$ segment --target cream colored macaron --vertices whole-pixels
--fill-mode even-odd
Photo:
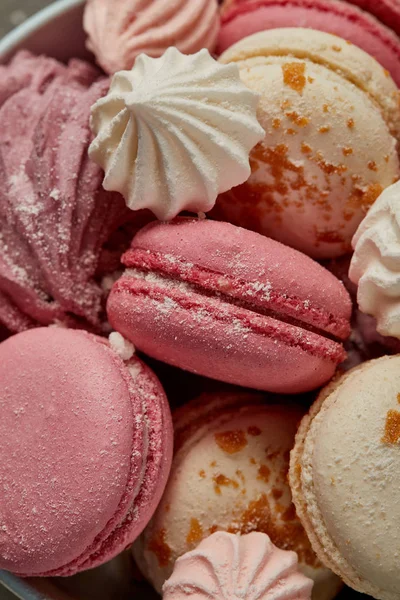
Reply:
[[[318,561],[295,511],[287,479],[289,464],[289,451],[293,447],[296,430],[304,412],[300,407],[286,403],[280,399],[271,405],[264,395],[239,391],[222,394],[204,394],[177,411],[174,416],[175,453],[172,470],[165,493],[153,518],[134,546],[134,555],[143,573],[158,591],[171,575],[176,559],[196,547],[199,542],[217,530],[243,535],[255,531],[266,533],[279,549],[295,551],[298,555],[300,571],[314,581],[313,600],[330,600],[335,597],[342,585],[341,581]]]
[[[351,587],[381,600],[397,600],[400,596],[400,538],[399,534],[400,512],[399,492],[400,486],[400,355],[367,362],[326,387],[303,421],[297,434],[295,447],[291,454],[290,482],[297,512],[320,560],[335,572]]]
[[[400,119],[399,92],[392,79],[374,59],[360,49],[335,36],[322,32],[297,28],[264,31],[245,38],[232,46],[218,59],[224,63],[234,62],[238,66],[242,80],[251,90],[260,94],[257,117],[265,132],[265,138],[252,150],[250,158],[252,172],[247,182],[220,196],[215,209],[215,217],[267,235],[316,258],[332,258],[351,252],[351,239],[364,216],[381,192],[399,178],[400,174],[397,146]]]

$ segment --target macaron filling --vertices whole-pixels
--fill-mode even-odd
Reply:
[[[213,271],[202,266],[180,260],[172,255],[136,248],[127,252],[122,258],[123,262],[128,268],[125,275],[150,281],[156,277],[159,285],[191,291],[205,296],[216,293],[226,302],[252,311],[261,315],[270,316],[279,320],[308,330],[331,339],[346,339],[350,332],[349,320],[343,316],[335,316],[324,308],[316,305],[310,299],[301,299],[273,287],[271,283],[252,280],[243,280],[225,273]]]
[[[157,313],[162,314],[167,310],[183,310],[190,313],[194,318],[203,321],[211,319],[220,323],[228,328],[233,327],[242,331],[243,337],[253,333],[275,339],[291,347],[299,347],[308,354],[339,363],[345,359],[346,354],[341,344],[333,339],[335,330],[345,338],[349,325],[339,318],[339,328],[332,315],[324,314],[313,307],[309,307],[307,300],[301,302],[296,298],[289,299],[287,312],[284,305],[288,299],[286,295],[271,291],[269,284],[261,284],[256,281],[243,281],[188,263],[182,262],[169,255],[136,249],[128,252],[124,257],[124,261],[129,267],[122,278],[116,283],[113,289],[114,298],[119,293],[127,293],[131,296],[144,297],[153,304]]]

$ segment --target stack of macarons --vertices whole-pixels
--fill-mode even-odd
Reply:
[[[222,21],[220,34],[218,40],[218,52],[222,52],[240,40],[257,32],[284,27],[305,27],[337,35],[358,46],[374,57],[389,71],[396,82],[400,83],[399,61],[400,57],[400,43],[394,28],[400,29],[400,6],[394,2],[368,1],[363,0],[351,3],[341,0],[224,0],[222,7]]]
[[[400,117],[400,7],[389,0],[377,3],[364,0],[197,0],[117,0],[87,0],[84,18],[87,44],[104,73],[76,60],[67,66],[23,52],[0,70],[0,121],[3,125],[0,209],[0,483],[0,568],[24,577],[70,576],[110,560],[127,548],[146,580],[168,600],[333,600],[345,585],[381,600],[400,598],[397,533],[400,453],[400,356]],[[31,94],[32,112],[25,110]]]

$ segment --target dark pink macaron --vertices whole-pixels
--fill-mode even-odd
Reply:
[[[38,328],[13,336],[0,345],[0,412],[0,475],[1,487],[0,518],[0,568],[25,576],[52,575],[67,575],[96,566],[112,558],[133,542],[147,524],[157,506],[166,484],[172,458],[172,428],[169,407],[161,385],[150,369],[134,356],[124,361],[106,341],[85,332],[54,328]]]
[[[346,357],[341,343],[350,333],[351,300],[342,283],[316,262],[297,251],[256,233],[225,223],[208,220],[178,219],[168,224],[155,222],[142,229],[133,240],[131,248],[122,258],[127,270],[114,285],[108,301],[108,316],[113,327],[148,355],[186,370],[237,385],[281,393],[298,393],[316,388],[331,378],[337,366]]]

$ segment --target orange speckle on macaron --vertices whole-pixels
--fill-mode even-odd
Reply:
[[[246,436],[244,431],[240,430],[233,430],[231,431],[219,432],[215,434],[215,440],[218,446],[225,452],[229,454],[234,454],[241,451],[248,444]]]
[[[287,63],[282,65],[283,76],[284,84],[294,90],[301,95],[303,91],[306,84],[306,79],[305,75],[306,69],[306,64],[303,62],[295,62],[291,63]]]

